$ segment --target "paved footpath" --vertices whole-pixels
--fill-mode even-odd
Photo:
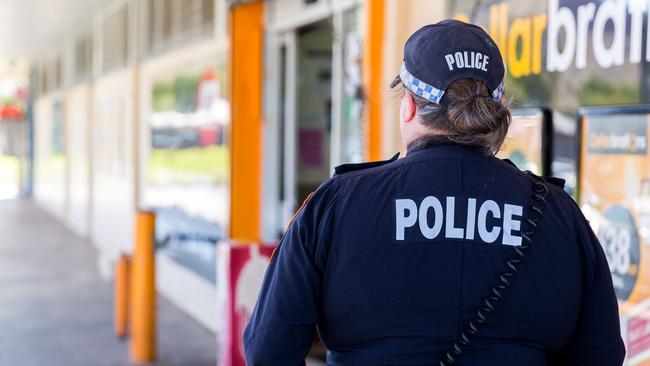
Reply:
[[[29,201],[0,201],[0,366],[115,366],[128,365],[128,343],[117,339],[112,332],[112,284],[101,279],[96,270],[96,255],[90,243],[77,237],[60,223]],[[215,337],[167,302],[158,298],[158,362],[154,365],[169,366],[214,366],[216,362],[216,342]]]

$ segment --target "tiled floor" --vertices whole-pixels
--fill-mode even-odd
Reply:
[[[96,256],[91,244],[79,238],[57,221],[29,201],[0,201],[0,366],[61,366],[128,365],[128,343],[117,339],[112,332],[112,285],[101,279],[96,270]],[[163,299],[158,300],[158,362],[154,365],[212,366],[216,364],[216,338]]]

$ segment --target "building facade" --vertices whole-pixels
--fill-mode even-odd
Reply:
[[[403,42],[420,26],[453,17],[483,26],[498,43],[507,66],[506,90],[513,109],[513,125],[501,155],[525,169],[566,178],[568,189],[589,217],[606,250],[621,305],[630,364],[642,364],[648,356],[645,345],[650,333],[645,331],[650,266],[644,254],[650,244],[650,158],[647,147],[650,96],[648,90],[648,12],[645,1],[546,1],[312,0],[227,1],[223,0],[117,0],[109,2],[80,32],[42,55],[34,68],[34,199],[97,247],[101,272],[108,278],[118,254],[131,251],[135,210],[152,208],[157,214],[157,227],[159,291],[207,327],[217,332],[222,322],[214,311],[218,288],[216,242],[227,240],[247,244],[277,241],[299,205],[340,163],[382,159],[402,150],[397,120],[400,94],[387,88],[401,67]]]

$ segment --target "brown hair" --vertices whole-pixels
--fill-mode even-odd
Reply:
[[[445,93],[445,105],[433,103],[405,89],[413,98],[418,108],[417,113],[425,126],[447,132],[447,138],[459,144],[479,146],[486,155],[493,155],[497,153],[504,141],[511,121],[511,114],[506,105],[491,98],[489,89],[482,81],[471,79],[459,79],[450,84]]]

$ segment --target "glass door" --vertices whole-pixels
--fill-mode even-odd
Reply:
[[[311,192],[315,191],[320,184],[331,176],[330,158],[331,154],[332,108],[332,68],[333,60],[332,55],[333,33],[331,21],[327,19],[298,29],[296,33],[296,76],[295,80],[297,93],[295,109],[296,113],[294,137],[296,144],[294,164],[295,164],[295,181],[296,203],[300,204]],[[293,212],[299,207],[293,206]]]
[[[292,216],[297,203],[295,179],[296,181],[296,142],[295,138],[296,122],[296,41],[295,32],[291,31],[283,35],[280,46],[280,64],[279,93],[280,97],[279,124],[279,140],[278,149],[279,153],[278,180],[280,207],[280,218],[277,229],[282,232]]]
[[[295,32],[291,30],[282,32],[273,32],[268,35],[267,66],[269,79],[265,91],[267,123],[265,127],[264,139],[263,174],[264,178],[263,191],[263,238],[268,241],[279,239],[293,214],[292,210],[296,204],[295,175],[295,155],[296,144],[295,140],[296,84],[295,80],[296,74],[295,58],[296,50]]]
[[[333,100],[331,162],[331,168],[343,163],[354,163],[363,161],[365,157],[363,127],[363,115],[362,60],[362,42],[359,9],[355,7],[350,9],[335,13],[333,17],[334,29],[333,60],[333,73],[332,92]]]
[[[363,94],[361,87],[361,59],[362,49],[358,6],[348,6],[335,9],[325,17],[289,28],[268,32],[267,55],[268,84],[265,93],[267,121],[265,136],[264,177],[264,201],[263,238],[276,239],[281,236],[290,220],[306,197],[332,175],[334,166],[342,163],[362,161],[364,156],[362,118]]]

